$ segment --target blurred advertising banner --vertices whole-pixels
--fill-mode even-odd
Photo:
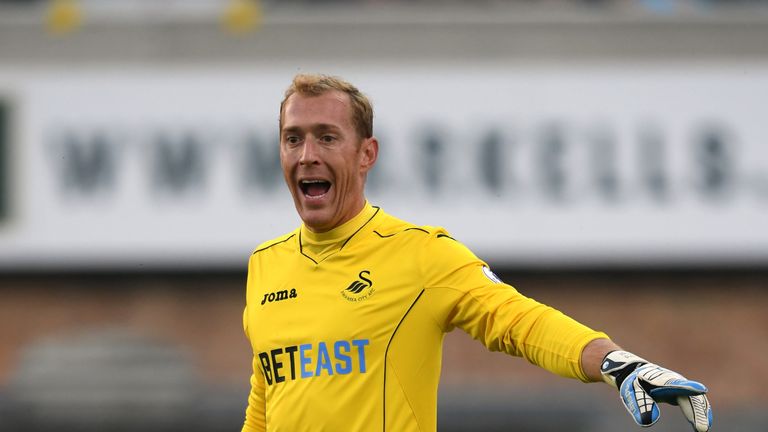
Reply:
[[[343,66],[325,69],[351,80],[372,98],[376,110],[375,131],[380,140],[380,161],[369,179],[368,199],[391,213],[416,223],[443,226],[482,258],[503,265],[540,266],[768,265],[768,64],[720,65],[657,64],[558,67],[509,65]],[[243,267],[251,250],[262,242],[297,227],[299,223],[280,171],[277,135],[278,105],[296,68],[190,68],[14,70],[0,70],[0,270],[117,268],[128,269]]]

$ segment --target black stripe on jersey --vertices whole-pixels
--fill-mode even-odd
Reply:
[[[296,235],[294,234],[290,235],[290,236],[283,240],[281,240],[266,246],[260,249],[255,250],[252,254],[252,255],[264,250],[265,250],[274,246],[285,242],[289,240]]]
[[[383,426],[382,430],[386,432],[386,387],[387,367],[387,363],[388,351],[390,347],[392,341],[400,326],[405,319],[408,315],[414,306],[422,296],[425,290],[422,289],[418,296],[417,296],[401,319],[390,337],[385,350],[384,362],[383,391],[383,397],[382,401],[383,409],[382,426]]]
[[[377,231],[373,232],[378,235],[381,238],[387,238],[392,237],[403,232],[411,230],[415,230],[423,232],[427,234],[429,234],[430,233],[426,230],[422,228],[418,227],[410,227],[398,232],[391,234],[386,235],[382,234]]]
[[[343,243],[339,250],[343,249],[350,240],[377,215],[380,210],[380,208],[375,206],[373,208],[377,209],[376,210],[374,214],[359,228]]]
[[[311,257],[307,255],[303,252],[303,249],[301,237],[301,231],[299,231],[299,249],[301,254],[312,261],[313,263],[318,264],[318,262]]]

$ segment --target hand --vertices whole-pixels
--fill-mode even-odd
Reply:
[[[661,416],[656,402],[663,402],[679,406],[696,432],[709,432],[712,422],[711,406],[706,396],[707,388],[699,382],[688,380],[676,372],[660,367],[626,351],[612,351],[605,356],[601,366],[601,371],[604,381],[617,387],[623,403],[637,424],[644,427],[652,426]]]

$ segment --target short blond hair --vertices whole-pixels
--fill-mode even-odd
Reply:
[[[373,136],[373,109],[370,100],[352,84],[338,77],[320,74],[299,74],[294,77],[292,82],[285,92],[284,97],[280,105],[280,130],[282,130],[283,117],[285,104],[290,96],[296,93],[308,96],[318,96],[333,90],[341,91],[349,96],[351,104],[352,113],[351,113],[353,125],[361,138],[369,138]]]

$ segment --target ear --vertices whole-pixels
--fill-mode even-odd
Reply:
[[[373,136],[362,141],[361,148],[362,155],[361,162],[361,169],[365,174],[373,167],[377,159],[378,155],[378,141],[376,137]]]

